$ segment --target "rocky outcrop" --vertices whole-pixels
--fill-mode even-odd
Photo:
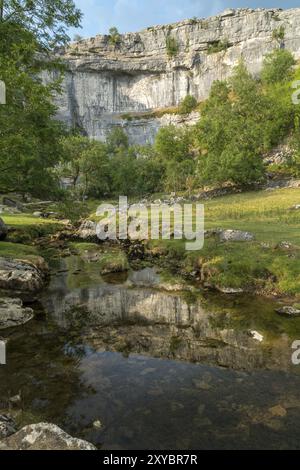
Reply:
[[[44,285],[46,264],[42,258],[37,258],[37,263],[35,264],[28,262],[29,261],[16,260],[0,257],[0,288],[6,290],[11,290],[23,292],[35,292],[40,290]]]
[[[90,220],[86,220],[84,221],[83,221],[78,230],[75,232],[74,237],[84,241],[96,242],[99,241],[96,230],[97,226],[96,222],[94,222]]]
[[[8,233],[8,231],[7,227],[2,219],[0,217],[0,240],[4,240],[6,237]]]
[[[300,9],[281,10],[277,9],[238,9],[205,19],[192,19],[169,25],[151,27],[141,32],[122,35],[119,45],[112,45],[108,36],[98,36],[72,44],[69,48],[58,51],[58,56],[67,64],[67,71],[63,85],[64,93],[56,100],[59,107],[58,117],[70,125],[78,125],[88,136],[103,140],[109,131],[116,126],[122,126],[128,134],[132,142],[143,143],[153,140],[158,128],[178,116],[168,114],[168,108],[177,106],[187,94],[193,95],[200,101],[207,97],[212,83],[217,79],[226,79],[242,57],[252,73],[257,74],[261,68],[264,55],[280,45],[273,35],[282,25],[285,29],[285,38],[281,45],[294,53],[296,58],[300,58]],[[168,37],[174,38],[179,51],[171,57],[167,48]],[[161,118],[161,113],[152,113],[158,109],[166,110],[166,115]],[[190,121],[199,118],[191,116]]]
[[[97,450],[95,446],[86,441],[74,438],[66,433],[56,425],[47,423],[40,423],[38,424],[30,425],[25,427],[16,433],[3,440],[1,443],[4,449],[15,450],[75,450],[80,451],[84,450],[88,451]]]
[[[0,330],[17,326],[27,323],[29,321],[33,318],[34,314],[33,310],[30,308],[24,308],[21,300],[19,299],[4,298],[0,298]]]
[[[220,232],[219,237],[221,242],[246,242],[253,241],[255,237],[251,233],[238,230],[225,230]]]

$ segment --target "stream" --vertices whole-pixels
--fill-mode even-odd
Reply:
[[[292,366],[292,341],[300,338],[300,319],[285,319],[276,314],[274,301],[265,299],[245,296],[232,297],[208,292],[167,292],[159,289],[160,277],[154,268],[102,278],[95,264],[74,256],[54,261],[49,285],[33,306],[36,314],[34,320],[21,327],[0,332],[8,340],[7,353],[8,364],[0,368],[0,410],[9,410],[21,426],[45,421],[57,424],[70,434],[92,442],[100,449],[182,449],[197,450],[208,449],[300,449],[300,366]],[[254,338],[250,331],[256,331],[264,337],[262,343]],[[11,397],[20,396],[19,403],[11,403]]]

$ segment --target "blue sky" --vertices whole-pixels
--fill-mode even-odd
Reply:
[[[69,32],[72,38],[76,32],[84,37],[88,37],[107,33],[110,27],[116,26],[121,33],[138,31],[151,25],[169,23],[196,16],[203,17],[213,15],[227,8],[239,8],[243,7],[256,8],[291,8],[300,6],[299,1],[295,0],[278,1],[276,0],[259,0],[257,1],[247,0],[234,1],[216,0],[108,0],[75,0],[76,5],[81,9],[84,14],[84,18],[82,24],[83,28],[77,31],[73,29]]]

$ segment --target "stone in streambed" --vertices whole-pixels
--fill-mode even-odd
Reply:
[[[26,323],[32,319],[34,315],[33,309],[29,308],[24,308],[21,300],[19,299],[4,298],[0,298],[0,330],[15,327]]]
[[[16,260],[0,257],[0,288],[6,290],[12,290],[26,292],[35,292],[40,290],[44,285],[44,280],[46,265],[42,258],[37,261],[38,266],[28,261]]]
[[[2,444],[12,450],[84,450],[88,451],[97,450],[95,446],[89,442],[72,437],[54,424],[44,423],[37,424],[26,426],[16,433],[3,440]]]

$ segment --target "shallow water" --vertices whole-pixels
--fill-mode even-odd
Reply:
[[[300,367],[291,365],[291,345],[299,330],[299,319],[285,320],[275,314],[273,302],[242,297],[229,299],[223,296],[175,294],[157,291],[159,276],[153,269],[129,274],[130,282],[123,276],[103,279],[99,276],[96,263],[83,262],[80,258],[72,257],[54,267],[51,283],[36,306],[36,318],[26,325],[2,334],[8,338],[8,365],[0,368],[0,408],[7,410],[10,397],[21,394],[21,402],[11,409],[20,425],[43,421],[56,423],[73,435],[87,439],[103,449],[193,449],[300,448]],[[265,337],[263,343],[256,342],[248,333],[255,329]]]

